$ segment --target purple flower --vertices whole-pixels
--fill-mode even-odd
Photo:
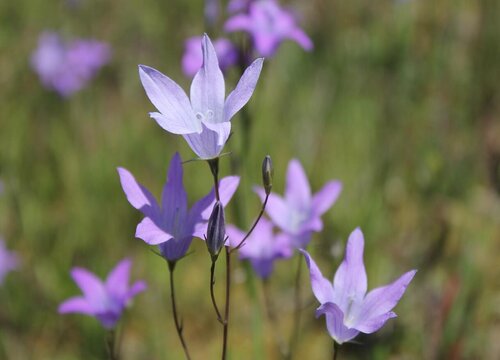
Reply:
[[[183,186],[183,170],[180,156],[176,153],[172,159],[168,171],[166,184],[164,185],[160,205],[146,188],[136,181],[132,174],[124,168],[118,168],[121,184],[129,203],[144,214],[145,218],[138,224],[135,236],[150,245],[159,245],[160,252],[168,261],[176,261],[185,255],[191,243],[193,237],[203,238],[206,233],[208,220],[215,202],[214,190],[197,202],[188,211],[187,204],[187,195]],[[222,204],[226,205],[234,194],[239,184],[239,176],[229,176],[222,179],[219,184],[219,191]]]
[[[325,315],[328,330],[331,336],[337,343],[341,344],[350,340],[357,336],[360,332],[368,334],[377,331],[385,324],[387,320],[396,316],[392,309],[396,306],[416,272],[416,270],[409,271],[391,284],[374,289],[367,294],[367,278],[363,260],[364,237],[361,231],[358,227],[351,234],[348,240],[345,257],[335,275],[333,284],[323,276],[315,262],[305,250],[301,250],[309,268],[312,290],[316,298],[322,304],[316,311],[316,316]]]
[[[182,67],[184,74],[190,77],[194,76],[199,70],[203,64],[203,55],[201,47],[202,41],[202,37],[191,37],[185,41],[185,51],[182,60]],[[225,38],[219,38],[213,42],[214,47],[219,63],[220,69],[223,71],[236,64],[238,60],[238,51],[231,41]]]
[[[342,187],[341,181],[331,181],[324,185],[322,189],[315,194],[311,196],[311,190],[305,173],[299,161],[294,159],[288,163],[286,186],[285,194],[284,198],[274,193],[270,194],[266,210],[274,224],[280,228],[291,237],[293,244],[298,247],[305,247],[309,241],[311,232],[318,232],[322,230],[323,226],[321,217],[334,203],[340,194]],[[255,189],[263,202],[265,196],[265,191],[261,188]]]
[[[0,236],[0,286],[3,282],[5,277],[9,272],[18,268],[19,262],[17,255],[13,252],[7,250],[4,240]]]
[[[255,229],[239,250],[240,258],[249,260],[254,270],[260,277],[265,279],[271,275],[273,269],[274,261],[278,259],[282,259],[291,257],[293,253],[293,249],[290,245],[288,236],[281,234],[273,235],[273,224],[268,220],[261,218]],[[228,225],[226,230],[231,246],[236,247],[244,237],[245,233],[233,225]]]
[[[146,285],[144,281],[138,281],[129,287],[130,270],[132,262],[128,259],[123,259],[110,273],[104,283],[92,273],[85,269],[76,267],[72,269],[71,276],[83,293],[83,296],[79,296],[68,299],[60,305],[58,310],[60,314],[73,313],[80,313],[92,316],[98,319],[105,328],[109,329],[114,327],[120,318],[125,308],[133,297],[146,289]]]
[[[263,59],[257,59],[248,67],[235,88],[225,100],[225,82],[220,68],[215,50],[208,36],[205,34],[202,41],[203,65],[193,79],[189,99],[183,90],[171,79],[154,69],[143,65],[139,65],[139,72],[142,84],[150,100],[160,112],[149,113],[164,130],[177,134],[182,134],[194,152],[202,159],[209,159],[218,157],[230,133],[231,127],[231,119],[249,100],[257,83],[262,67]]]
[[[44,86],[57,92],[62,96],[67,97],[84,87],[95,75],[99,69],[109,61],[111,52],[109,46],[105,43],[93,40],[76,40],[69,42],[64,42],[58,34],[54,32],[45,32],[40,35],[37,48],[32,55],[31,60],[31,64],[33,68],[38,74]]]
[[[304,49],[308,51],[312,50],[313,46],[311,39],[307,36],[303,30],[299,28],[292,13],[280,7],[276,1],[272,0],[261,0],[251,2],[248,6],[248,14],[236,14],[225,23],[225,30],[229,32],[240,31],[247,31],[252,37],[254,45],[258,53],[264,57],[268,57],[272,56],[283,41],[289,39],[295,41]],[[245,6],[241,1],[237,1],[236,8]]]

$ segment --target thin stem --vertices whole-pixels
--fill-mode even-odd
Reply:
[[[254,230],[258,223],[262,217],[266,207],[268,201],[269,195],[267,193],[264,201],[262,205],[258,216],[250,229],[244,237],[237,246],[232,249],[231,252],[235,251],[241,248],[246,240],[251,234]]]
[[[115,348],[115,331],[116,330],[112,329],[108,331],[106,341],[108,356],[109,360],[118,360],[119,358]]]
[[[174,275],[174,271],[176,262],[169,262],[168,263],[170,283],[170,289],[172,309],[173,316],[176,330],[183,349],[187,360],[191,360],[187,345],[183,336],[183,326],[182,321],[179,320],[178,314],[175,297]]]
[[[230,301],[230,297],[231,267],[231,252],[229,251],[229,247],[225,246],[226,258],[226,297],[223,327],[223,341],[222,360],[226,360],[227,356],[227,346],[229,330],[229,319]]]
[[[339,352],[340,348],[341,347],[337,344],[338,343],[334,341],[333,350],[333,360],[337,360],[337,356]]]
[[[290,350],[286,359],[291,360],[293,357],[293,353],[295,349],[299,335],[300,326],[301,308],[302,307],[301,300],[301,288],[300,283],[301,275],[302,261],[301,257],[298,257],[298,264],[295,279],[294,308],[294,312],[292,332],[290,338],[289,348]]]
[[[215,267],[216,261],[212,259],[212,263],[210,273],[210,290],[211,300],[215,311],[217,316],[218,321],[222,323],[223,325],[223,320],[221,314],[217,305],[214,293],[215,279]]]
[[[263,279],[263,289],[264,301],[266,309],[267,316],[273,333],[276,346],[281,354],[282,358],[286,358],[288,356],[289,350],[281,333],[278,328],[278,321],[274,305],[270,291],[269,279]]]
[[[217,201],[220,201],[219,186],[218,175],[219,177],[219,158],[215,158],[207,161],[209,165],[211,172],[213,176],[214,185],[215,193],[215,197]]]

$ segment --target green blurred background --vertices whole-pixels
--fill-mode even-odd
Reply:
[[[385,283],[414,267],[420,270],[396,310],[399,316],[374,335],[358,338],[358,343],[344,346],[340,358],[403,359],[500,359],[500,314],[500,100],[500,4],[497,0],[379,1],[297,0],[286,2],[302,14],[302,25],[315,42],[315,50],[308,54],[291,42],[284,43],[274,58],[268,60],[248,109],[253,122],[246,151],[242,153],[242,131],[240,115],[233,119],[234,134],[228,147],[241,162],[242,182],[235,201],[244,201],[247,225],[260,205],[250,186],[260,182],[260,164],[264,154],[272,155],[275,166],[275,191],[282,192],[287,162],[294,156],[302,161],[315,191],[331,178],[343,180],[344,189],[336,205],[324,217],[326,230],[314,236],[309,249],[326,275],[331,276],[340,262],[347,236],[358,225],[365,232],[369,289]],[[203,33],[203,1],[116,0],[82,0],[74,7],[61,0],[0,1],[0,178],[5,182],[5,193],[0,200],[0,231],[22,260],[21,269],[9,275],[0,292],[0,359],[105,359],[104,333],[96,319],[78,315],[59,316],[56,308],[61,301],[79,292],[68,273],[72,266],[85,266],[102,277],[125,255],[134,258],[133,279],[146,279],[150,289],[136,298],[123,323],[122,355],[124,359],[183,359],[169,310],[167,266],[133,235],[140,215],[126,202],[114,168],[124,165],[158,196],[170,157],[178,150],[185,160],[194,156],[182,138],[164,132],[146,114],[153,109],[139,82],[136,65],[143,62],[160,70],[187,88],[190,82],[179,70],[184,38]],[[56,30],[67,36],[92,37],[111,43],[114,58],[85,89],[66,101],[43,88],[28,62],[41,31]],[[222,334],[209,301],[209,257],[201,240],[193,241],[194,253],[177,266],[178,294],[187,339],[194,359],[218,359]],[[278,359],[272,338],[273,331],[263,315],[261,284],[248,275],[243,264],[235,263],[230,345],[231,359]],[[315,305],[306,276],[301,283],[305,302],[296,359],[330,359],[332,343],[322,319],[314,319]],[[271,282],[273,297],[280,314],[280,329],[287,337],[292,317],[295,258],[279,264]],[[195,162],[185,165],[185,182],[191,202],[209,190],[211,182],[207,165]],[[239,75],[236,69],[227,76],[228,89],[233,87]],[[230,158],[222,159],[222,175],[230,174]],[[230,208],[227,220],[235,219]]]

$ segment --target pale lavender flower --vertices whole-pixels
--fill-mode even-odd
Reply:
[[[364,239],[361,231],[358,227],[350,234],[347,245],[345,258],[335,274],[333,284],[324,277],[314,261],[305,250],[301,250],[309,268],[312,291],[321,305],[316,311],[316,316],[326,315],[327,328],[331,337],[340,344],[351,340],[361,332],[369,334],[379,330],[389,319],[397,316],[392,310],[398,303],[417,270],[407,272],[391,284],[374,289],[367,294],[367,278],[363,260]]]
[[[208,220],[215,202],[215,194],[213,188],[210,193],[195,203],[191,209],[187,209],[187,195],[183,186],[183,170],[180,156],[177,152],[172,159],[168,170],[167,179],[163,189],[160,205],[149,191],[137,181],[129,171],[123,168],[118,168],[121,184],[129,203],[144,214],[145,218],[138,224],[135,236],[150,245],[159,245],[159,249],[163,257],[170,261],[176,261],[185,255],[194,237],[202,238],[206,232]],[[238,187],[240,177],[234,176],[229,176],[220,180],[219,187],[221,202],[225,207]]]
[[[189,99],[181,87],[169,78],[151,67],[139,65],[139,72],[142,84],[149,98],[153,104],[160,112],[149,113],[164,130],[176,134],[182,134],[194,152],[202,159],[209,159],[218,157],[224,146],[229,136],[231,128],[231,119],[249,100],[257,83],[262,67],[263,59],[257,59],[246,69],[236,87],[225,100],[225,82],[220,68],[215,50],[208,36],[205,34],[202,41],[203,65],[193,79]]]
[[[199,70],[203,64],[203,55],[201,46],[202,42],[202,37],[197,36],[186,39],[185,43],[185,48],[182,60],[182,67],[184,74],[190,77],[194,76]],[[238,51],[234,44],[229,40],[225,38],[219,38],[213,42],[219,63],[220,69],[224,71],[237,63],[238,59]]]
[[[227,10],[229,13],[233,13],[242,11],[246,11],[251,3],[255,1],[256,0],[230,0],[227,6]]]
[[[282,197],[274,193],[270,194],[266,210],[274,224],[290,236],[292,241],[296,247],[305,247],[309,241],[311,233],[321,231],[323,227],[321,217],[335,202],[341,192],[342,186],[341,181],[330,181],[319,191],[312,196],[309,183],[305,173],[299,161],[294,159],[289,162],[287,171],[285,195],[286,196]],[[265,195],[265,190],[261,188],[255,189],[263,202]]]
[[[15,252],[9,251],[6,247],[4,240],[0,236],[0,286],[4,280],[6,275],[13,270],[17,269],[19,265],[19,261],[17,256]]]
[[[37,48],[33,53],[31,59],[31,64],[33,68],[38,74],[43,85],[49,89],[53,90],[65,97],[70,96],[85,86],[95,75],[102,66],[109,62],[111,52],[109,46],[105,43],[96,40],[78,39],[66,43],[56,32],[45,32],[40,35]]]
[[[313,49],[313,44],[311,40],[301,28],[297,25],[296,20],[291,12],[279,6],[277,2],[273,0],[260,0],[251,2],[248,6],[248,13],[236,14],[225,22],[225,30],[229,32],[240,31],[247,31],[252,37],[255,48],[260,55],[265,57],[269,57],[273,55],[281,43],[285,40],[292,40],[299,44],[304,50],[309,51]]]
[[[144,281],[137,281],[131,287],[129,284],[130,271],[132,263],[130,259],[124,259],[112,270],[104,282],[100,280],[97,276],[85,269],[77,267],[73,268],[71,272],[71,276],[83,293],[83,296],[79,296],[68,299],[60,305],[58,310],[60,314],[75,313],[79,313],[92,316],[99,320],[103,326],[108,329],[114,328],[126,307],[134,296],[146,289],[146,285]]]
[[[261,218],[254,230],[239,250],[240,258],[249,260],[254,270],[261,278],[266,279],[271,275],[274,265],[274,261],[291,257],[293,254],[293,249],[289,241],[289,237],[284,234],[273,234],[273,224],[264,218]],[[232,247],[236,247],[244,237],[245,233],[236,227],[229,224],[226,229],[229,240]]]

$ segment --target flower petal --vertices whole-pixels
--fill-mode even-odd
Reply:
[[[159,214],[159,207],[154,197],[144,186],[137,182],[133,175],[125,168],[118,167],[117,170],[119,175],[122,188],[130,204],[135,208],[141,211],[146,216],[157,218]]]
[[[307,264],[309,270],[310,276],[311,286],[314,294],[317,299],[321,304],[333,301],[333,287],[331,282],[324,277],[314,261],[310,256],[308,252],[304,250],[300,249],[298,250],[303,254]]]
[[[158,226],[151,218],[145,217],[137,226],[135,236],[141,239],[150,245],[157,245],[173,238],[173,236],[163,229]]]
[[[267,205],[266,206],[266,212],[276,226],[280,227],[283,231],[288,232],[295,230],[290,228],[290,212],[289,207],[282,197],[278,195],[271,192],[269,196]],[[259,187],[255,187],[254,190],[259,196],[263,202],[266,196],[264,189]]]
[[[316,318],[324,314],[326,318],[326,322],[328,331],[331,337],[339,344],[341,344],[350,340],[351,340],[359,334],[358,330],[352,328],[350,329],[345,326],[343,322],[344,315],[341,309],[335,304],[331,302],[328,302],[321,305],[316,311]]]
[[[162,206],[163,222],[164,228],[168,230],[175,238],[179,237],[183,234],[175,233],[181,230],[186,220],[187,214],[187,195],[183,185],[183,172],[182,163],[180,155],[176,152],[171,160],[167,176],[167,180],[163,188],[162,197]]]
[[[326,212],[335,202],[340,194],[342,189],[342,183],[339,181],[330,181],[319,191],[313,195],[312,204],[312,210],[316,216],[320,216]]]
[[[137,281],[130,287],[126,295],[126,301],[130,300],[132,298],[141,292],[145,291],[147,288],[147,286],[145,282],[143,281]]]
[[[294,208],[300,210],[309,208],[311,204],[311,192],[309,183],[304,170],[301,164],[297,159],[294,159],[289,162],[287,171],[286,180],[285,198],[288,204]]]
[[[230,121],[233,116],[248,102],[252,95],[257,84],[262,69],[264,58],[259,58],[254,61],[245,71],[234,90],[229,94],[225,102],[224,109],[224,117],[225,121]]]
[[[303,49],[307,51],[310,51],[314,48],[313,43],[307,34],[301,29],[297,27],[296,27],[287,34],[287,37],[292,40],[293,40],[299,44]]]
[[[360,304],[364,298],[367,288],[367,278],[363,260],[364,241],[363,234],[358,227],[350,235],[347,244],[345,256],[335,275],[333,284],[334,286],[334,302],[345,312],[354,304]]]
[[[150,115],[167,131],[177,134],[201,133],[202,129],[200,120],[196,118],[188,98],[182,88],[169,78],[160,72],[150,67],[143,65],[139,65],[139,73],[141,81],[147,95],[152,103],[161,113],[161,118],[154,113]]]
[[[162,243],[158,245],[160,250],[161,255],[169,261],[175,261],[183,257],[187,252],[191,244],[194,235],[189,235],[179,239],[175,238],[169,241]],[[202,234],[199,236],[203,236],[203,232]]]
[[[88,315],[93,315],[94,311],[92,307],[85,298],[80,296],[81,297],[74,297],[67,300],[60,304],[58,311],[60,314],[73,313],[80,313]]]
[[[73,279],[82,291],[86,300],[95,312],[96,311],[103,308],[106,302],[107,296],[106,288],[100,279],[86,269],[76,267],[71,270],[71,275]]]
[[[118,298],[123,298],[128,291],[128,287],[130,272],[131,267],[132,263],[130,259],[126,258],[119,262],[115,267],[109,274],[106,280],[105,286],[108,292],[114,295]]]
[[[192,80],[190,97],[193,110],[198,114],[201,114],[202,120],[205,124],[210,123],[220,123],[224,121],[223,115],[225,91],[225,84],[223,74],[219,67],[217,56],[213,44],[205,33],[202,40],[203,65]]]
[[[224,25],[224,30],[227,32],[233,32],[241,30],[251,30],[252,26],[252,22],[249,16],[241,14],[240,15],[236,15],[227,20],[225,24]]]
[[[213,126],[214,124],[210,124],[211,127],[215,128],[215,131],[208,128],[206,124],[202,124],[203,131],[199,134],[196,133],[183,136],[187,143],[200,159],[211,159],[219,156],[231,131],[231,122],[224,122],[226,123],[216,124],[221,126]]]

